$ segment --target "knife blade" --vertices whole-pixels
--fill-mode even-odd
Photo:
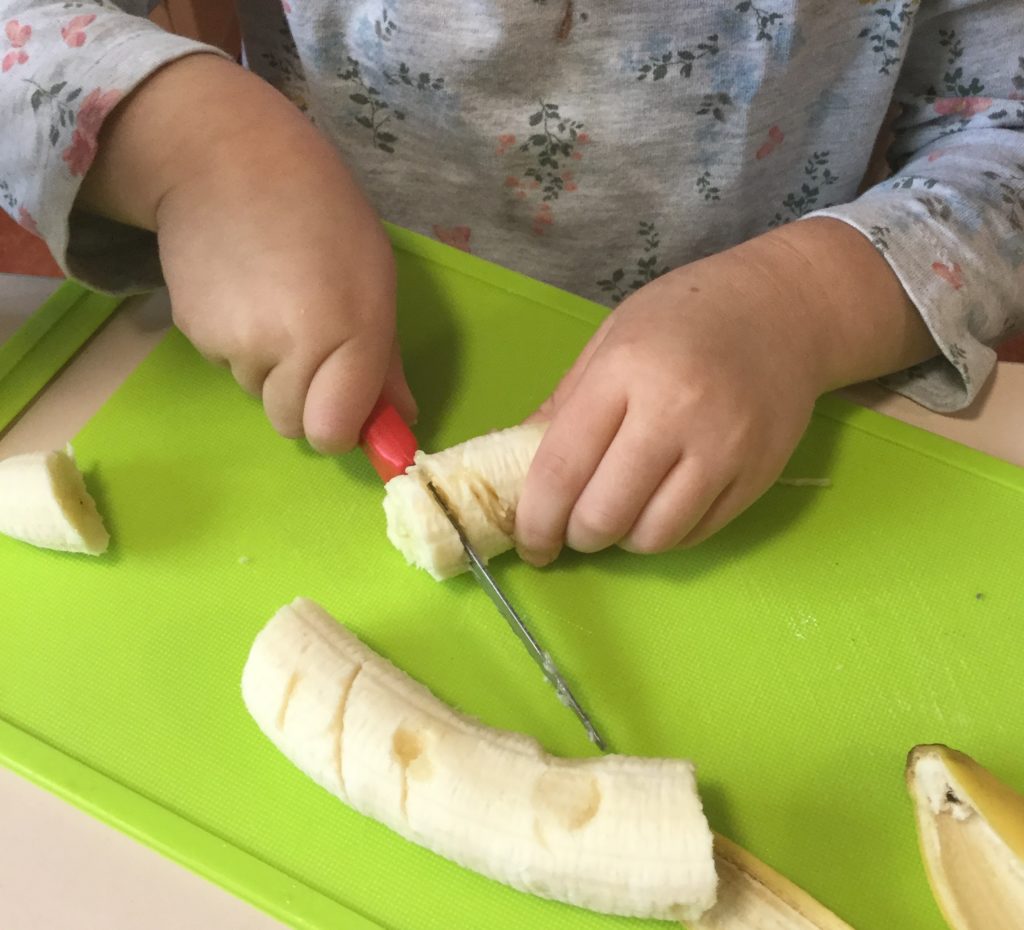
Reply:
[[[550,653],[544,650],[519,613],[499,586],[468,538],[460,522],[443,493],[429,480],[426,488],[455,531],[463,547],[473,576],[554,689],[559,700],[572,711],[583,726],[589,739],[602,751],[608,751],[605,742],[560,673]],[[403,473],[413,464],[418,445],[415,436],[394,407],[382,397],[376,404],[361,434],[360,445],[384,483]]]

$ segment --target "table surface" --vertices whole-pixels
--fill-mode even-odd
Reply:
[[[120,930],[216,927],[225,930],[270,930],[283,925],[201,878],[0,767],[0,925],[6,930],[93,930]],[[13,427],[0,437],[0,456],[60,447],[76,433],[166,331],[170,320],[165,293],[130,299]],[[860,385],[843,392],[850,398],[885,413],[1024,466],[1024,365],[1003,363],[975,406],[953,417],[935,415],[874,385]],[[57,286],[53,280],[0,275],[0,342]]]

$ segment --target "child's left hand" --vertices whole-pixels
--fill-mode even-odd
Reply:
[[[807,425],[815,399],[826,390],[928,358],[937,348],[885,261],[859,233],[835,220],[808,220],[766,235],[731,250],[678,269],[639,290],[608,317],[537,417],[552,420],[526,480],[515,521],[520,555],[538,566],[553,560],[563,544],[591,553],[614,544],[635,552],[653,553],[702,541],[739,514],[775,482]]]

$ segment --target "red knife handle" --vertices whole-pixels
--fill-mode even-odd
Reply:
[[[416,438],[395,407],[382,396],[377,402],[364,426],[360,436],[360,445],[378,474],[384,482],[404,473],[407,468],[413,464],[418,445]]]

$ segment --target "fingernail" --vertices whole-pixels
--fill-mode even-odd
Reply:
[[[554,558],[555,555],[527,549],[521,547],[517,547],[519,558],[537,568],[541,568],[549,564]]]
[[[547,564],[549,560],[545,556],[543,552],[537,552],[531,549],[525,549],[521,546],[517,546],[515,550],[523,561],[527,562],[536,568],[540,568]]]

